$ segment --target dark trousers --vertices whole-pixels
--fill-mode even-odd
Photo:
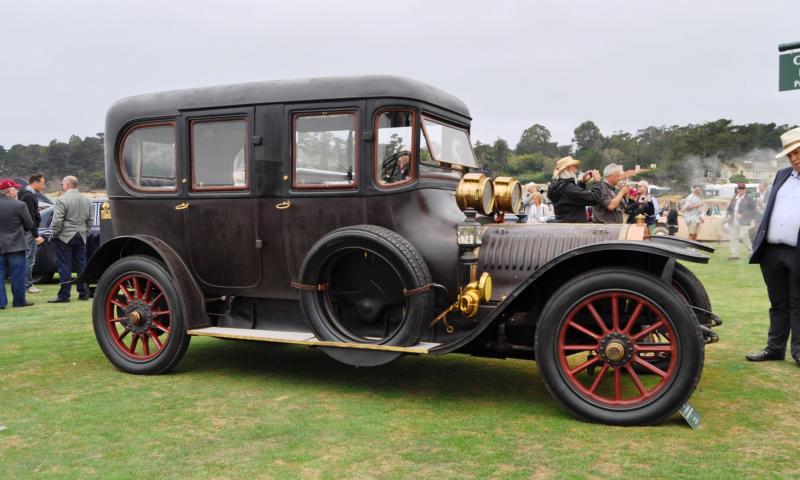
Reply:
[[[25,267],[26,263],[25,258],[25,251],[0,254],[0,278],[2,278],[2,289],[0,289],[0,307],[5,308],[8,303],[5,286],[5,280],[7,275],[10,277],[11,289],[13,297],[13,306],[21,306],[26,303],[25,292]]]
[[[791,351],[795,356],[800,355],[800,270],[797,249],[793,247],[767,244],[760,265],[766,285],[771,306],[769,310],[770,324],[766,350],[785,355],[787,341],[791,332]]]
[[[86,257],[86,245],[80,234],[76,233],[69,242],[66,243],[59,239],[54,239],[58,261],[58,265],[60,280],[60,287],[58,294],[58,299],[69,299],[71,287],[71,277],[73,270],[79,274],[85,269]],[[86,284],[77,284],[76,287],[80,298],[84,298],[88,297],[88,290]]]

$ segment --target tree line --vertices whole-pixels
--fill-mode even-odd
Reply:
[[[46,146],[33,144],[29,145],[16,144],[7,149],[0,144],[0,177],[21,178],[26,181],[32,173],[40,172],[44,174],[47,180],[46,191],[60,191],[60,179],[67,175],[75,175],[79,180],[81,190],[101,190],[105,189],[104,166],[104,140],[102,132],[96,135],[82,138],[73,134],[66,143],[53,140]]]
[[[552,140],[551,132],[543,125],[537,123],[526,129],[513,149],[506,140],[499,138],[492,144],[476,141],[474,148],[480,164],[490,176],[512,175],[524,182],[545,183],[549,181],[556,161],[563,156],[572,155],[581,160],[583,169],[601,169],[610,162],[621,164],[628,170],[638,165],[648,170],[652,164],[657,167],[638,176],[656,184],[684,191],[688,184],[704,176],[719,176],[719,167],[742,158],[768,158],[770,153],[781,149],[779,136],[794,126],[771,123],[753,123],[738,125],[725,118],[697,125],[673,126],[651,126],[633,133],[617,131],[605,136],[592,120],[583,122],[574,129],[572,143],[561,145]],[[59,179],[66,175],[76,175],[80,180],[83,188],[91,190],[105,189],[104,166],[104,141],[102,133],[87,137],[71,136],[68,142],[51,141],[47,146],[17,144],[8,149],[0,145],[0,176],[26,178],[34,172],[43,172],[50,180]],[[48,190],[58,190],[58,182],[48,183]],[[751,155],[762,150],[762,155]]]
[[[606,137],[592,120],[586,121],[575,127],[571,144],[560,145],[552,140],[551,133],[544,125],[534,124],[523,132],[513,150],[505,139],[499,138],[492,144],[476,142],[475,151],[479,161],[492,176],[512,175],[524,182],[547,183],[550,179],[556,162],[560,157],[571,155],[581,160],[583,170],[601,169],[609,163],[622,164],[626,170],[638,166],[649,170],[636,177],[646,179],[653,183],[679,190],[688,190],[688,184],[704,177],[719,178],[721,166],[745,159],[765,160],[781,148],[780,135],[794,126],[771,123],[753,123],[738,125],[726,118],[697,125],[652,126],[633,132],[614,132]],[[730,181],[747,181],[743,178],[735,178]]]

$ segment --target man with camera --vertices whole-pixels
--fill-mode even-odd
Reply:
[[[615,223],[623,223],[623,199],[628,192],[630,188],[627,183],[622,181],[623,175],[623,167],[615,163],[611,163],[604,168],[603,175],[604,179],[601,183],[601,194],[600,203],[592,209],[592,219],[593,223],[602,223],[606,224]],[[620,187],[618,191],[614,191],[618,187]]]
[[[552,180],[548,189],[548,196],[552,202],[557,223],[587,223],[587,216],[586,211],[587,207],[599,204],[601,195],[600,174],[596,169],[582,174],[577,173],[581,161],[569,156],[560,159],[556,164]],[[586,190],[586,183],[592,178],[593,184],[591,190]]]

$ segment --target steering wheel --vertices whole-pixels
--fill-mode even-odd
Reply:
[[[388,182],[402,180],[394,177],[401,173],[400,171],[398,161],[401,156],[408,156],[410,162],[411,155],[411,151],[407,150],[400,150],[388,156],[383,160],[381,168],[381,177],[384,181]]]

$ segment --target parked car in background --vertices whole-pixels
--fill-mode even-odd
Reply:
[[[37,284],[52,282],[54,276],[58,271],[58,263],[56,249],[50,237],[54,206],[50,206],[40,211],[41,219],[39,231],[39,235],[45,239],[45,243],[38,247],[33,272],[33,282]],[[87,261],[100,245],[100,209],[103,203],[107,202],[107,197],[92,198],[93,224],[92,228],[87,239],[86,257]]]
[[[698,232],[698,241],[713,241],[720,242],[729,240],[729,230],[726,221],[726,210],[731,198],[713,198],[709,199],[704,199],[705,208],[700,226]],[[666,212],[665,210],[663,214],[658,217],[655,231],[655,235],[668,235],[668,230]],[[678,220],[678,230],[675,236],[681,238],[688,238],[688,230],[684,218],[683,212],[679,211]]]

